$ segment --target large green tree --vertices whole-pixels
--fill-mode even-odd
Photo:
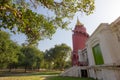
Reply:
[[[21,66],[25,67],[25,73],[27,69],[27,68],[31,68],[31,69],[35,68],[39,69],[41,67],[41,63],[43,59],[43,53],[36,48],[36,47],[31,46],[27,47],[29,46],[23,46],[21,50],[21,52],[23,53],[19,54],[19,64],[21,64]]]
[[[14,42],[11,40],[10,39],[10,35],[7,33],[3,31],[0,31],[0,66],[2,67],[6,67],[14,63],[17,63],[18,59],[18,55],[17,54],[19,53],[20,49],[18,45]]]
[[[47,50],[45,53],[45,58],[48,62],[49,60],[50,66],[51,66],[55,68],[56,69],[61,69],[65,68],[66,64],[67,66],[67,62],[70,58],[71,50],[71,48],[65,44],[61,44],[59,45],[55,45],[55,47],[50,49],[51,50]],[[53,65],[52,66],[52,64],[53,64]]]
[[[5,28],[9,29],[10,30],[14,33],[17,32],[24,33],[27,37],[27,42],[28,40],[29,44],[33,44],[37,42],[42,39],[47,38],[51,38],[51,36],[55,33],[56,29],[60,27],[61,28],[67,28],[67,23],[68,25],[69,21],[68,19],[73,17],[74,13],[78,12],[76,11],[81,11],[83,13],[87,14],[87,15],[92,13],[94,9],[94,0],[0,0],[0,29]],[[40,8],[38,7],[43,7],[43,10],[49,10],[52,15],[48,13],[51,16],[46,16],[43,14],[39,14],[35,12],[34,12],[33,8],[37,8],[39,11],[43,11],[38,9]]]

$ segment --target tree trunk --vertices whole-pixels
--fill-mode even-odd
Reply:
[[[11,64],[10,66],[9,64],[9,72],[11,72],[12,68]]]
[[[33,67],[31,68],[32,70],[33,72]]]
[[[27,70],[27,64],[25,67],[25,72],[24,70],[25,74]]]
[[[38,73],[40,68],[41,67],[38,67]]]

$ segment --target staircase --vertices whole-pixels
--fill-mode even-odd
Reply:
[[[80,77],[80,67],[78,66],[74,66],[66,70],[62,73],[61,72],[60,76],[67,76],[76,77]]]

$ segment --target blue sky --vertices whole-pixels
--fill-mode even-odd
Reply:
[[[95,29],[99,26],[100,23],[110,23],[112,22],[120,16],[120,0],[95,0],[95,7],[96,7],[93,14],[92,14],[88,16],[85,15],[78,12],[75,15],[73,19],[69,25],[67,26],[70,28],[74,29],[77,19],[77,16],[82,24],[83,23],[86,28],[89,35],[91,35]],[[58,44],[65,43],[72,48],[72,32],[71,30],[67,31],[66,30],[58,29],[54,35],[53,36],[51,40],[48,39],[40,41],[39,42],[38,48],[43,51],[52,47],[54,47],[54,45]],[[13,40],[19,43],[20,44],[24,42],[25,38],[26,37],[22,34],[18,35],[18,34],[14,35],[10,38]],[[40,11],[38,10],[37,10],[38,12]]]

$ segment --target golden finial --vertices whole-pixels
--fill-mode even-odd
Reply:
[[[76,25],[83,25],[79,20],[77,16],[77,21]]]

